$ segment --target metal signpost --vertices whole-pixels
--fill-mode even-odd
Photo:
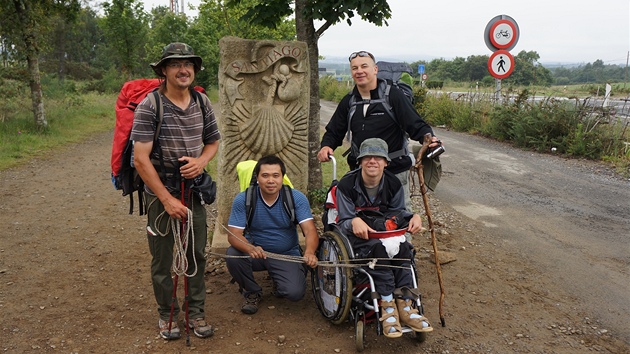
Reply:
[[[515,47],[520,35],[520,31],[518,25],[514,19],[506,15],[498,15],[489,21],[485,28],[484,35],[485,42],[487,46],[493,53],[490,57],[488,63],[488,69],[490,73],[495,79],[496,86],[495,91],[495,98],[498,103],[500,98],[501,84],[501,79],[506,78],[512,73],[515,64],[513,56],[508,52]]]

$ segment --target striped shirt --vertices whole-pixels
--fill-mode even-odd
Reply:
[[[178,166],[178,159],[183,156],[188,156],[196,158],[201,155],[204,145],[212,143],[220,139],[220,135],[212,106],[206,100],[206,111],[205,128],[200,106],[192,97],[188,106],[185,110],[172,103],[166,96],[160,93],[163,109],[163,121],[160,129],[159,142],[165,167],[170,168]],[[137,107],[134,114],[134,120],[130,139],[134,141],[145,142],[153,141],[156,125],[156,109],[151,104],[149,99],[145,98]],[[160,166],[159,157],[159,149],[154,149],[150,157],[155,167]]]

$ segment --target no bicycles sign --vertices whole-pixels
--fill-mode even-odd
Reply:
[[[484,33],[484,37],[486,45],[491,51],[504,50],[508,51],[512,49],[516,46],[520,35],[520,31],[518,25],[514,19],[507,15],[499,15],[490,20],[486,26]]]

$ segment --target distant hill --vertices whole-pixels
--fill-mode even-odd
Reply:
[[[324,60],[320,60],[319,63],[320,67],[333,68],[337,69],[339,65],[348,66],[348,57],[330,56],[325,56]],[[427,61],[428,62],[434,59],[438,57],[424,56],[426,57],[408,57],[402,56],[398,57],[392,56],[385,57],[376,57],[377,61],[401,62],[412,63],[421,60]],[[588,63],[561,62],[540,62],[541,65],[546,68],[558,68],[556,67],[574,68],[585,65]],[[453,58],[443,58],[447,60],[453,60]]]

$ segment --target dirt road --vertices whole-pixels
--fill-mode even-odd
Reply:
[[[439,199],[463,214],[482,223],[488,239],[500,244],[529,260],[531,265],[543,272],[545,279],[559,286],[578,300],[580,308],[592,313],[591,318],[600,320],[626,341],[630,342],[630,222],[630,180],[617,178],[607,167],[588,161],[568,160],[560,157],[513,150],[506,145],[442,130],[436,132],[450,145],[443,159],[448,162],[444,183],[436,194]]]
[[[112,189],[109,177],[110,133],[96,135],[87,141],[46,155],[17,168],[0,172],[0,311],[2,315],[0,350],[7,353],[177,353],[186,352],[223,353],[354,353],[354,330],[350,324],[332,325],[320,315],[310,295],[296,304],[269,295],[270,283],[260,275],[265,292],[260,312],[248,317],[239,312],[242,300],[219,258],[212,258],[206,270],[208,294],[206,306],[207,320],[217,328],[214,337],[207,339],[192,338],[192,347],[186,347],[184,340],[165,342],[157,336],[157,316],[149,276],[149,255],[144,232],[144,217],[127,214],[128,200]],[[628,255],[621,233],[615,250],[609,250],[597,241],[580,239],[569,243],[569,234],[559,232],[570,223],[582,229],[603,216],[593,212],[585,225],[570,217],[573,210],[584,210],[581,198],[573,199],[573,209],[564,210],[552,201],[563,198],[562,185],[545,187],[554,200],[541,198],[537,191],[527,194],[528,180],[540,180],[524,173],[493,193],[479,193],[494,200],[477,200],[475,195],[457,194],[469,191],[470,179],[453,166],[465,165],[456,154],[458,143],[471,149],[486,149],[489,157],[494,149],[514,159],[512,165],[519,167],[522,152],[467,136],[444,134],[449,154],[444,157],[445,175],[436,197],[431,195],[431,207],[438,226],[437,231],[441,253],[456,260],[442,266],[446,292],[445,305],[446,327],[439,327],[438,306],[439,290],[433,264],[429,261],[430,233],[416,236],[420,285],[424,295],[426,313],[436,328],[422,344],[409,337],[392,340],[376,336],[372,326],[367,328],[366,353],[630,353],[630,344],[614,313],[617,302],[607,302],[605,295],[595,307],[568,285],[581,274],[577,286],[594,291],[607,279],[628,277]],[[546,237],[523,236],[514,219],[523,219],[536,214],[529,228],[547,232]],[[491,210],[495,208],[509,217],[505,224],[494,216],[475,216],[470,210]],[[513,208],[528,198],[534,201],[530,213],[520,214]],[[602,228],[600,239],[624,230]],[[477,172],[473,177],[493,184],[487,173]],[[548,168],[562,171],[564,160],[558,159]],[[581,177],[602,183],[597,172]],[[590,267],[577,268],[579,257]],[[538,217],[543,211],[553,215],[553,219]],[[212,207],[208,207],[210,224],[214,223]],[[473,202],[486,208],[470,208]],[[567,166],[581,166],[571,161]],[[567,261],[569,269],[560,268]],[[510,194],[516,188],[521,194]]]

